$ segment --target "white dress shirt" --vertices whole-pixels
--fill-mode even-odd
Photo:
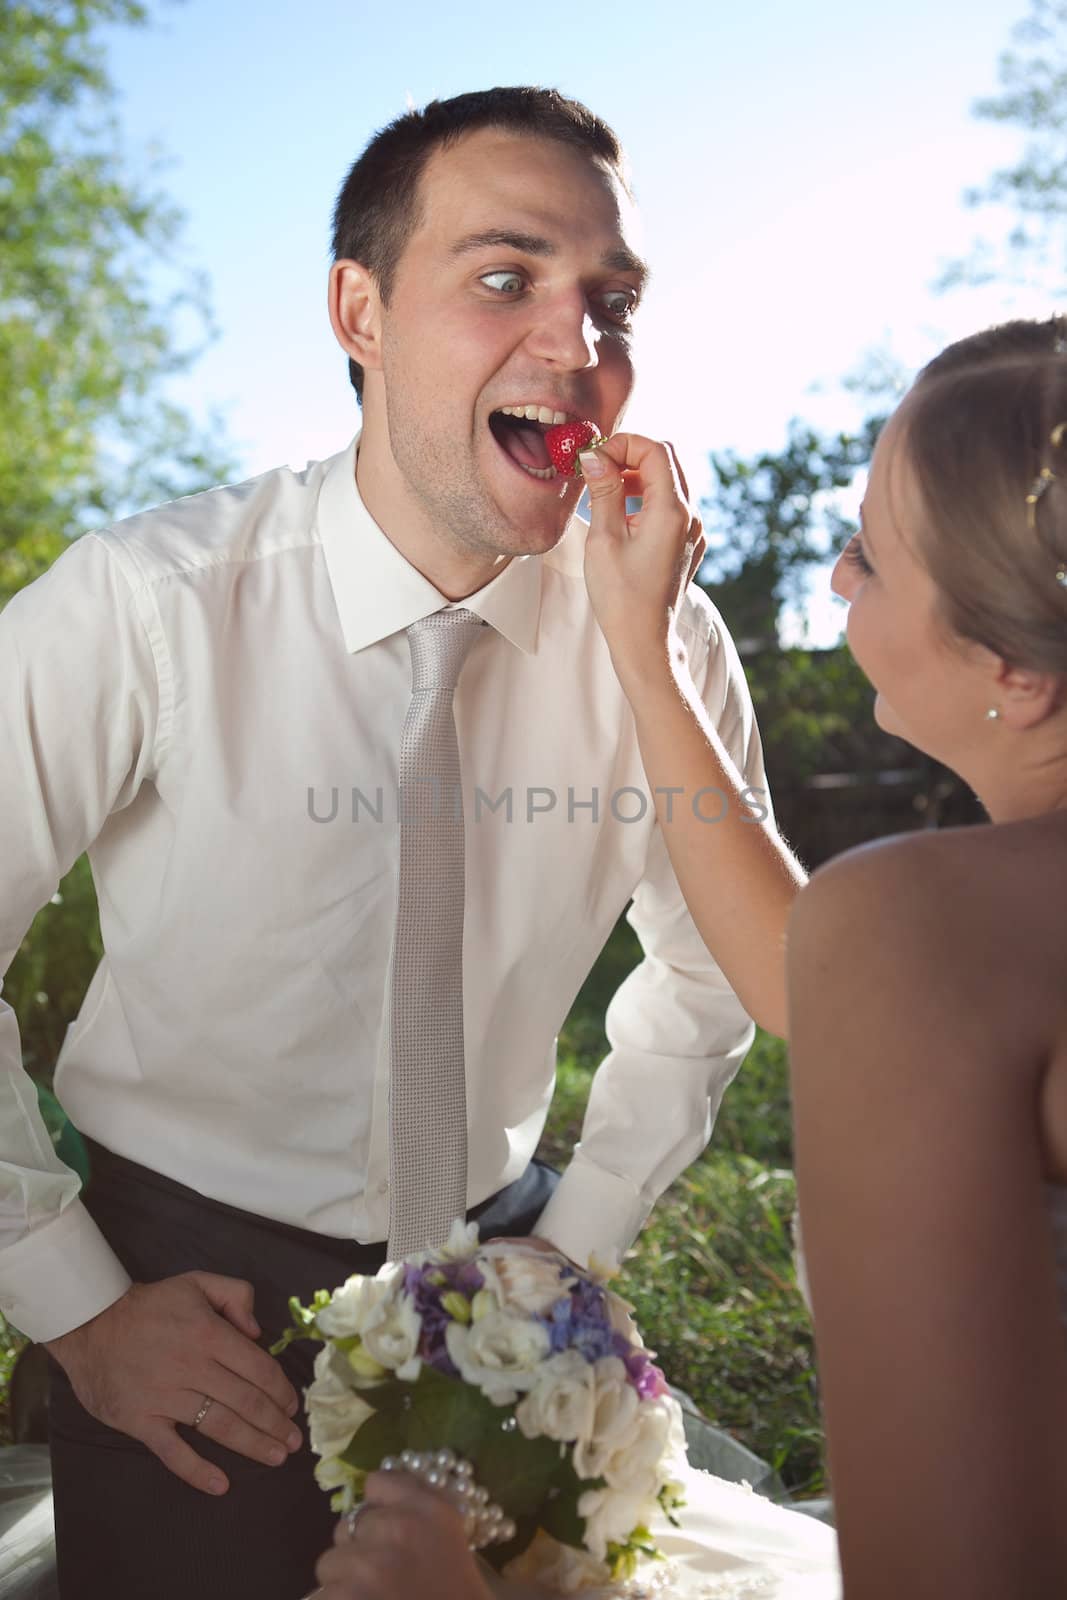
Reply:
[[[55,1089],[76,1126],[113,1151],[240,1209],[333,1236],[382,1241],[388,1228],[388,1004],[398,853],[396,770],[412,675],[405,626],[449,603],[398,552],[364,509],[355,484],[355,442],[334,458],[179,500],[78,540],[0,616],[0,974],[72,862],[89,850],[106,951],[60,1054]],[[536,1147],[553,1092],[556,1033],[625,904],[646,956],[616,994],[606,1017],[611,1050],[596,1074],[581,1142],[538,1229],[575,1259],[628,1247],[660,1193],[706,1144],[721,1095],[752,1040],[751,1024],[690,921],[655,820],[631,715],[589,604],[582,571],[585,524],[576,518],[554,552],[517,560],[462,604],[490,622],[465,663],[455,699],[467,822],[464,988],[471,1206],[521,1175]],[[130,1281],[78,1198],[79,1180],[55,1155],[22,1064],[15,1015],[0,1002],[0,1311],[36,1341],[57,1336],[98,1314]],[[714,721],[750,785],[764,786],[759,736],[737,654],[711,603],[692,588],[680,622],[693,673]]]

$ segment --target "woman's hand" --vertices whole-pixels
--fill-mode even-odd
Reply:
[[[341,1518],[334,1533],[334,1546],[319,1559],[315,1573],[322,1587],[314,1600],[410,1600],[413,1595],[435,1600],[492,1600],[468,1547],[462,1521],[455,1507],[438,1491],[427,1488],[410,1475],[401,1472],[377,1473],[368,1477],[364,1501],[355,1522],[354,1535],[348,1532],[347,1519]]]
[[[686,482],[671,446],[636,435],[620,433],[580,458],[590,498],[591,519],[585,557],[585,577],[593,608],[621,677],[629,667],[643,668],[654,659],[667,661],[673,628],[686,588],[702,561],[706,546],[700,522],[690,507]],[[627,495],[641,495],[643,509],[628,517],[625,507]]]

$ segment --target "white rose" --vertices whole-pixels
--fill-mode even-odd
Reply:
[[[492,1289],[501,1305],[534,1316],[543,1315],[568,1292],[560,1272],[567,1266],[562,1257],[535,1249],[517,1247],[510,1245],[485,1247],[479,1263],[488,1288]]]
[[[336,1512],[344,1512],[351,1509],[355,1502],[355,1482],[364,1475],[338,1457],[325,1457],[315,1463],[314,1474],[318,1486],[325,1491],[336,1490],[341,1492],[331,1500],[331,1508]]]
[[[330,1304],[317,1314],[316,1323],[319,1331],[331,1338],[345,1338],[362,1335],[368,1320],[381,1303],[389,1299],[397,1289],[401,1280],[401,1266],[397,1263],[387,1263],[373,1278],[361,1275],[352,1276],[332,1294]]]
[[[445,1335],[448,1354],[466,1381],[478,1387],[494,1404],[507,1405],[533,1386],[537,1370],[550,1348],[549,1334],[538,1322],[510,1315],[506,1311],[490,1309],[478,1320],[467,1326],[453,1322],[447,1326]]]
[[[656,1400],[641,1402],[637,1416],[637,1427],[624,1446],[614,1450],[604,1464],[602,1471],[609,1487],[627,1495],[643,1497],[647,1501],[655,1500],[662,1482],[669,1474],[666,1460],[671,1432],[671,1417],[669,1408]]]
[[[380,1301],[367,1318],[362,1335],[363,1348],[373,1359],[405,1380],[414,1382],[421,1369],[421,1361],[417,1354],[422,1328],[422,1318],[410,1296],[401,1292],[392,1298]]]
[[[543,1436],[566,1442],[588,1438],[593,1427],[595,1377],[592,1365],[577,1350],[569,1349],[551,1356],[541,1365],[533,1388],[516,1409],[516,1417],[523,1434],[528,1438]]]
[[[321,1457],[339,1456],[347,1448],[356,1432],[374,1411],[352,1388],[340,1380],[330,1361],[333,1352],[324,1349],[316,1360],[316,1378],[305,1392],[311,1447]]]
[[[586,1491],[580,1496],[577,1507],[579,1515],[585,1519],[584,1545],[596,1559],[602,1561],[606,1559],[608,1545],[625,1543],[635,1528],[645,1522],[650,1513],[648,1502],[643,1497],[625,1494],[605,1488]]]
[[[459,1262],[471,1260],[478,1251],[479,1241],[479,1231],[477,1222],[466,1222],[461,1218],[456,1218],[452,1223],[449,1237],[444,1245],[433,1251],[428,1252],[428,1257],[440,1262]]]
[[[628,1376],[623,1362],[617,1357],[602,1357],[594,1365],[595,1388],[593,1425],[590,1436],[577,1442],[573,1459],[576,1472],[582,1478],[596,1478],[603,1475],[606,1464],[618,1450],[625,1448],[638,1427],[638,1413],[642,1403]]]

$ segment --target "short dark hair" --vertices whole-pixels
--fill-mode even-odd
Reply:
[[[902,409],[902,445],[917,482],[924,514],[917,534],[918,552],[937,586],[942,617],[952,635],[982,644],[1009,663],[1067,678],[1067,589],[1055,575],[1067,568],[1067,451],[1057,426],[1067,420],[1067,317],[1059,316],[1043,321],[1017,320],[987,329],[948,347],[921,372]],[[1040,503],[1027,500],[1037,482],[1041,484]]]
[[[520,86],[469,92],[403,114],[377,133],[348,172],[338,196],[333,215],[332,258],[357,260],[374,275],[383,301],[388,305],[400,257],[418,222],[418,186],[424,168],[436,149],[448,146],[466,134],[493,127],[549,139],[579,149],[612,168],[628,189],[623,150],[612,129],[583,105],[551,88]],[[350,358],[348,371],[358,399],[362,401],[363,369]]]

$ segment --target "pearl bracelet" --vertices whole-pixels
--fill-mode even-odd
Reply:
[[[477,1551],[495,1543],[506,1543],[516,1536],[516,1525],[490,1498],[488,1490],[475,1482],[473,1464],[446,1447],[436,1451],[418,1452],[406,1448],[398,1457],[388,1456],[381,1461],[380,1470],[384,1472],[406,1472],[445,1495],[462,1514],[469,1549]]]

